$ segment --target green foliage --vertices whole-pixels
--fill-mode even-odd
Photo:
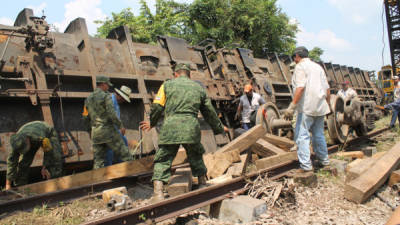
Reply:
[[[282,13],[280,8],[276,4],[276,0],[249,0],[245,1],[241,0],[195,0],[189,8],[189,12],[191,20],[189,26],[191,26],[193,31],[193,42],[197,42],[207,38],[211,38],[217,40],[217,47],[231,46],[234,45],[246,48],[252,49],[256,55],[261,55],[264,47],[268,51],[287,52],[296,45],[294,38],[297,31],[297,24],[289,24],[289,19],[286,14]]]
[[[234,46],[252,49],[257,57],[262,54],[264,48],[271,52],[274,51],[288,53],[295,48],[295,37],[297,30],[297,24],[290,24],[288,16],[278,7],[275,0],[196,0],[191,4],[184,4],[178,3],[172,0],[157,0],[155,14],[151,13],[148,6],[144,0],[141,0],[141,4],[140,15],[135,16],[130,8],[122,10],[120,13],[112,13],[112,17],[102,21],[95,21],[102,26],[98,28],[98,36],[105,37],[112,29],[122,25],[129,26],[134,41],[146,43],[156,43],[157,40],[156,35],[165,35],[182,38],[186,40],[191,44],[195,44],[207,38],[215,39],[218,47],[230,47]]]
[[[309,51],[309,58],[313,59],[315,61],[321,61],[321,58],[320,58],[324,51],[320,48],[318,47],[314,47],[313,49]]]
[[[157,35],[165,35],[183,38],[186,38],[187,30],[188,29],[185,25],[189,19],[186,12],[188,5],[178,3],[168,0],[156,0],[156,10],[155,14],[152,14],[147,4],[144,0],[141,1],[140,15],[136,16],[133,13],[130,8],[124,9],[119,13],[112,13],[112,18],[107,18],[103,21],[95,21],[95,23],[102,24],[98,29],[98,37],[106,37],[111,30],[117,27],[124,25],[128,26],[132,35],[133,41],[138,42],[154,44],[157,42]]]

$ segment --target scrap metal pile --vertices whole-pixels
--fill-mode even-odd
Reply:
[[[290,66],[292,59],[287,55],[265,52],[264,57],[256,58],[250,49],[217,49],[213,40],[205,40],[191,47],[185,40],[166,36],[158,36],[158,45],[152,45],[133,42],[129,29],[123,25],[111,31],[106,39],[89,36],[85,19],[79,18],[72,21],[63,33],[49,31],[49,26],[44,17],[34,17],[32,9],[24,9],[19,14],[13,26],[0,25],[0,105],[0,138],[8,151],[0,153],[0,160],[5,161],[10,150],[9,138],[21,125],[34,120],[43,120],[53,125],[60,135],[67,164],[87,162],[93,159],[89,134],[85,130],[81,121],[84,99],[95,89],[95,75],[107,75],[116,87],[126,85],[132,89],[132,103],[121,105],[121,119],[127,129],[126,134],[128,140],[136,140],[140,146],[137,155],[147,155],[157,149],[157,134],[155,130],[150,133],[142,133],[139,129],[139,122],[145,119],[150,111],[150,105],[157,90],[164,81],[173,77],[173,66],[178,62],[190,63],[192,79],[200,82],[207,92],[224,124],[233,129],[239,127],[238,121],[234,121],[234,117],[244,85],[252,82],[254,90],[262,95],[268,103],[260,107],[257,117],[257,124],[263,124],[268,132],[281,135],[290,134],[291,123],[281,119],[280,111],[288,106],[292,99],[291,79],[292,75]],[[334,95],[338,90],[338,84],[348,80],[360,98],[346,101],[339,97],[333,97],[331,102],[334,113],[327,121],[330,137],[336,142],[343,142],[349,127],[353,127],[359,136],[365,135],[372,127],[378,115],[373,106],[380,103],[382,95],[370,78],[371,74],[366,70],[329,63],[319,62],[325,70]],[[220,135],[214,136],[211,129],[205,122],[201,122],[202,134],[202,142],[207,152],[215,152],[217,148],[231,141],[232,135],[228,137]],[[38,152],[32,167],[41,165],[42,153]],[[6,170],[6,165],[0,165],[0,171]]]

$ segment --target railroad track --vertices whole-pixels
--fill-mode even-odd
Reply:
[[[277,179],[283,176],[290,170],[297,167],[299,163],[295,160],[284,162],[278,165],[254,172],[241,177],[235,178],[227,182],[215,185],[197,190],[165,200],[161,202],[129,210],[103,218],[87,222],[86,225],[93,224],[134,224],[143,223],[149,220],[153,222],[159,222],[191,211],[221,201],[234,195],[243,193],[248,190],[245,188],[246,180],[255,178],[262,173],[268,173],[272,179]],[[46,204],[50,206],[56,205],[60,202],[69,202],[96,193],[103,191],[101,190],[122,186],[129,186],[134,185],[139,177],[152,175],[147,173],[132,177],[126,177],[86,186],[43,194],[18,199],[0,203],[0,218],[6,216],[10,213],[20,210],[30,210],[39,205]],[[352,139],[347,142],[350,145],[358,142],[378,135],[388,130],[388,128],[383,128],[372,132],[365,136]],[[340,147],[340,145],[333,145],[328,148],[329,154],[336,152]],[[187,165],[183,164],[174,168],[182,167]]]

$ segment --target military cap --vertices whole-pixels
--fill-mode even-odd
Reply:
[[[113,85],[110,81],[109,77],[103,76],[104,75],[99,75],[97,76],[96,77],[96,83],[106,83],[110,86],[114,86]]]
[[[302,58],[308,57],[309,52],[308,52],[307,48],[303,46],[300,46],[296,48],[293,53],[292,57],[293,59],[296,55],[296,54],[300,56]]]
[[[24,154],[29,150],[29,145],[26,144],[26,137],[25,135],[17,134],[12,134],[10,138],[10,142],[11,146],[14,151],[18,151],[19,153]]]
[[[178,63],[175,67],[174,71],[176,72],[180,70],[186,70],[190,72],[190,65],[185,63]]]

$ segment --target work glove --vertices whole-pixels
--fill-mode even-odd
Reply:
[[[6,180],[6,185],[5,190],[10,190],[11,188],[11,181],[7,179]]]
[[[48,180],[46,179],[51,179],[51,176],[48,170],[43,166],[41,170],[41,172],[42,178]]]
[[[284,119],[288,120],[292,120],[293,118],[294,112],[297,106],[297,105],[292,102],[291,102],[288,108],[284,111],[283,116],[284,114]]]
[[[329,113],[325,115],[328,116],[329,116],[333,114],[333,110],[330,104],[328,104],[329,108]]]

